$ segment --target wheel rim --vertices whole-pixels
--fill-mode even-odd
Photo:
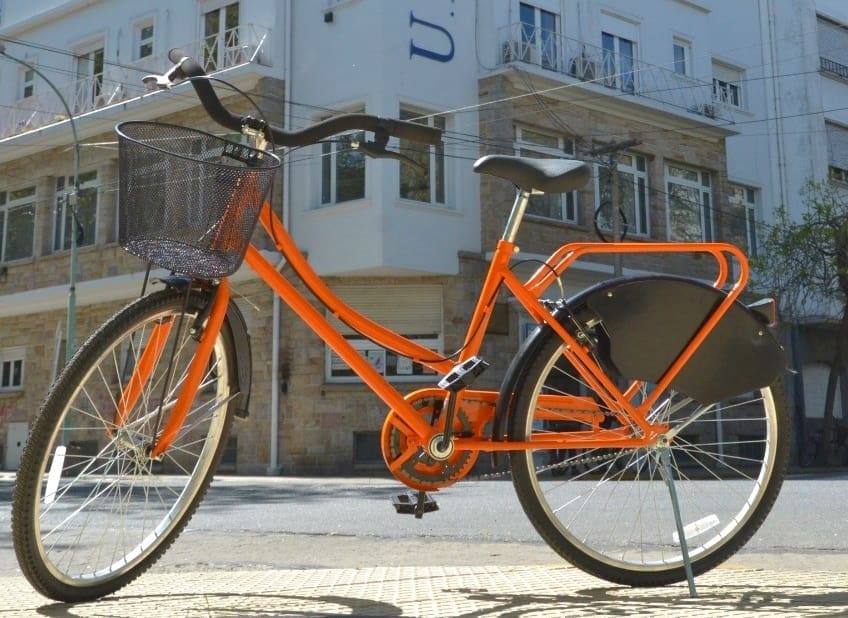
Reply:
[[[117,578],[133,569],[167,540],[183,519],[216,459],[217,448],[225,428],[229,395],[228,370],[222,337],[217,338],[209,365],[182,429],[161,462],[154,462],[146,455],[166,378],[168,361],[174,338],[178,337],[170,388],[164,398],[162,418],[167,420],[167,413],[178,393],[196,344],[185,325],[179,335],[174,326],[165,351],[121,428],[114,427],[116,402],[155,326],[176,313],[165,309],[128,329],[96,360],[72,393],[47,446],[35,492],[34,527],[37,550],[44,565],[56,579],[71,586],[92,585]],[[191,316],[186,315],[185,324],[191,324]]]
[[[653,420],[669,423],[670,445],[619,451],[596,449],[577,451],[527,451],[523,456],[534,496],[557,533],[577,551],[613,568],[649,572],[664,571],[682,566],[682,554],[663,463],[663,450],[667,448],[689,555],[694,562],[722,549],[746,526],[763,498],[776,461],[777,411],[770,388],[711,406],[702,406],[674,393],[658,402],[652,409]],[[560,350],[541,372],[530,407],[534,411],[540,394],[566,392],[557,386],[566,376],[572,385],[581,383],[573,370],[564,369]],[[541,430],[529,413],[524,431]]]

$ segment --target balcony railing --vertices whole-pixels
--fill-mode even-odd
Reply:
[[[128,67],[107,64],[104,73],[57,85],[74,115],[79,115],[144,94],[148,91],[141,79],[145,74],[161,72],[171,65],[164,54],[145,58]],[[248,24],[228,30],[221,36],[209,37],[180,46],[186,53],[201,62],[209,74],[245,63],[254,62],[266,65],[271,64],[267,41],[271,32],[264,27]],[[44,84],[38,84],[38,94],[18,101],[0,112],[0,139],[34,130],[67,118],[65,109],[55,93]]]
[[[827,73],[837,76],[843,79],[848,79],[848,66],[845,65],[831,59],[821,56],[820,59],[820,70]]]
[[[712,84],[654,65],[549,31],[535,28],[519,23],[500,29],[500,46],[499,50],[501,63],[522,62],[538,66],[587,82],[597,84],[624,94],[640,97],[674,108],[681,112],[696,114],[707,118],[733,121],[733,115],[727,104],[715,99]]]

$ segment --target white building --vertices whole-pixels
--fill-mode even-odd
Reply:
[[[837,2],[807,1],[726,3],[718,0],[526,0],[328,0],[150,1],[140,5],[112,0],[0,0],[0,36],[8,54],[36,67],[64,93],[81,141],[82,197],[75,345],[113,310],[138,293],[144,266],[117,247],[115,122],[131,119],[159,119],[214,130],[187,84],[168,92],[147,93],[140,76],[167,68],[167,49],[181,46],[226,80],[252,93],[271,121],[295,129],[344,110],[416,119],[446,129],[443,149],[398,145],[425,166],[426,173],[396,161],[366,160],[348,148],[350,137],[290,152],[275,195],[290,229],[316,269],[344,299],[444,353],[456,349],[485,265],[483,259],[499,236],[512,196],[509,184],[472,174],[471,163],[480,155],[495,151],[594,159],[596,180],[582,192],[535,201],[521,238],[523,258],[541,257],[566,240],[592,238],[595,211],[601,228],[610,226],[610,153],[618,166],[630,237],[662,240],[727,239],[753,250],[756,223],[768,219],[771,205],[783,203],[796,210],[797,191],[808,176],[824,177],[835,162],[834,147],[848,121],[839,105],[843,75],[820,72],[818,49],[823,22],[848,23],[848,12]],[[68,114],[38,72],[0,56],[0,377],[0,442],[7,467],[15,467],[19,444],[61,358],[68,298],[70,228],[63,196],[72,173]],[[340,472],[382,464],[376,442],[384,410],[317,339],[297,323],[243,267],[235,281],[252,333],[255,373],[250,420],[238,426],[226,462],[238,472]],[[493,388],[527,327],[513,305],[502,303],[485,351],[494,366],[485,377]],[[432,383],[434,377],[384,356],[387,376],[410,390]],[[624,261],[624,272],[671,270],[702,276],[703,264]],[[569,292],[613,274],[610,264],[588,263],[567,284]],[[272,415],[279,420],[279,435],[268,436]],[[371,343],[354,338],[365,354]]]

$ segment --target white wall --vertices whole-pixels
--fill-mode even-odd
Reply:
[[[384,2],[380,0],[361,0],[336,4],[331,24],[324,21],[324,5],[311,2],[293,2],[293,55],[290,87],[295,127],[312,123],[326,108],[341,109],[364,106],[365,112],[395,119],[402,103],[438,113],[473,106],[477,103],[477,63],[474,48],[474,3],[445,0],[413,0],[409,2]],[[315,147],[294,153],[301,160],[294,173],[291,230],[317,270],[322,274],[416,272],[451,274],[458,272],[457,251],[479,251],[479,181],[470,169],[477,147],[470,150],[449,136],[445,139],[447,204],[442,208],[399,199],[399,163],[392,160],[366,160],[366,199],[320,208],[320,147]],[[466,134],[472,142],[477,134],[477,113],[473,110],[449,115],[448,132]]]

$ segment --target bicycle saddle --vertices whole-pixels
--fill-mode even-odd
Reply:
[[[581,188],[590,178],[590,170],[588,165],[580,161],[565,159],[543,159],[504,155],[487,155],[477,160],[472,167],[476,173],[486,174],[503,178],[512,182],[523,191],[530,192],[534,190],[546,193],[563,193]]]

